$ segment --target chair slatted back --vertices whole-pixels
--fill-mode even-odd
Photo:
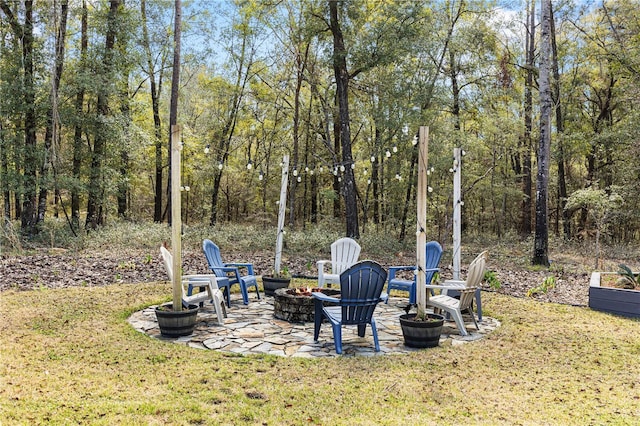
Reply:
[[[482,281],[484,277],[486,261],[487,252],[485,251],[477,256],[470,264],[467,276],[466,283],[466,287],[478,287]]]
[[[359,244],[353,239],[345,237],[332,242],[331,248],[332,273],[341,274],[357,262],[360,254],[361,248]]]
[[[227,274],[222,268],[224,267],[224,263],[222,259],[219,247],[209,239],[205,239],[203,242],[203,250],[209,267],[214,273],[218,277],[227,278]]]
[[[443,250],[441,245],[436,241],[430,241],[426,243],[425,248],[426,254],[425,258],[426,278],[426,284],[430,284],[434,276],[437,271],[432,269],[438,268],[438,265],[442,256]]]
[[[370,322],[376,306],[380,301],[380,297],[387,277],[387,273],[378,263],[371,261],[362,261],[352,266],[340,275],[341,294],[340,299],[340,304],[342,308],[342,324],[365,324]]]
[[[163,260],[164,266],[170,281],[173,281],[173,264],[172,266],[173,261],[172,254],[163,246],[161,246],[160,249]]]

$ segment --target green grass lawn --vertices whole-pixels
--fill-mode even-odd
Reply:
[[[489,293],[483,294],[486,314],[500,319],[503,326],[483,340],[456,347],[439,347],[407,355],[307,360],[269,356],[241,357],[159,341],[133,330],[125,320],[131,312],[165,300],[170,293],[168,282],[88,288],[46,289],[25,292],[7,291],[0,294],[0,425],[29,424],[125,424],[129,425],[170,424],[348,425],[361,424],[637,424],[640,413],[640,322],[576,307],[548,304]]]

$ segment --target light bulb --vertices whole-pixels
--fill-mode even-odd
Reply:
[[[223,164],[221,161],[218,166],[218,169],[221,170],[223,169]]]
[[[367,182],[368,185],[372,184],[371,183],[371,179],[368,179]]]
[[[210,152],[210,146],[208,145],[206,145],[204,149],[204,153],[207,154]]]
[[[302,178],[301,180],[301,176],[298,176],[297,178],[297,182],[301,182]]]
[[[375,156],[372,155],[370,159],[371,163],[374,163],[375,161]]]
[[[431,193],[433,192],[433,188],[429,186],[428,188],[428,192]]]
[[[417,145],[418,141],[418,140],[417,136],[413,135],[415,136],[412,139],[412,145],[415,145],[413,146]]]
[[[305,168],[305,172],[309,173],[307,172],[309,172],[309,168],[307,165]]]
[[[391,157],[391,153],[388,149],[385,154],[387,158],[390,158]]]
[[[298,173],[297,169],[294,169],[293,171],[293,175],[294,177],[298,175]]]
[[[186,185],[188,186],[184,186],[184,190],[188,192],[190,191],[190,186]]]
[[[394,153],[397,153],[398,149],[397,146],[394,146],[392,150],[393,150]]]
[[[352,170],[355,169],[355,163],[353,163],[352,162],[351,167]]]
[[[345,166],[343,165],[340,166],[340,171],[343,172],[345,171]]]
[[[262,181],[264,177],[262,172],[261,171],[258,177],[259,180]]]
[[[246,167],[247,167],[247,170],[251,170],[252,168],[252,164],[253,163],[249,162]]]

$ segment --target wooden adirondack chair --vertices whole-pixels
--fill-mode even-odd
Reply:
[[[248,287],[254,287],[259,300],[260,294],[258,288],[257,280],[254,274],[253,264],[249,263],[224,263],[222,260],[219,247],[210,240],[206,238],[203,242],[203,251],[207,260],[209,267],[219,279],[219,285],[224,288],[228,306],[230,307],[230,287],[237,283],[240,287],[244,305],[249,304],[248,293]],[[241,274],[240,269],[247,271],[245,275]]]
[[[412,280],[408,280],[396,278],[397,271],[407,270],[411,270],[415,272],[416,266],[412,265],[413,266],[404,266],[390,267],[389,270],[387,292],[389,295],[392,289],[409,292],[409,304],[416,304],[416,277],[415,273]],[[438,265],[443,251],[441,245],[436,241],[430,241],[425,244],[426,256],[426,267],[425,271],[426,275],[425,283],[430,284],[434,277],[435,273],[439,271]]]
[[[331,244],[331,260],[323,260],[317,261],[318,275],[318,286],[322,288],[326,284],[340,284],[340,274],[355,264],[358,260],[361,249],[360,245],[354,240],[350,238],[341,238]],[[331,264],[331,272],[325,272],[325,266]]]
[[[374,310],[378,303],[386,299],[387,295],[382,293],[387,276],[387,272],[378,264],[372,261],[363,261],[353,265],[340,275],[340,287],[341,291],[340,298],[331,297],[319,292],[313,292],[314,302],[314,341],[318,341],[319,334],[323,319],[327,319],[332,325],[333,335],[337,355],[342,353],[342,336],[341,329],[343,325],[356,325],[358,329],[358,336],[364,337],[367,323],[371,325],[376,352],[380,351],[376,325],[373,315]],[[324,306],[324,302],[329,302],[334,306]]]
[[[204,301],[211,300],[214,305],[218,322],[219,324],[223,324],[224,320],[227,316],[222,293],[218,287],[216,276],[212,274],[204,275],[182,275],[182,300],[184,305],[195,304],[203,304]],[[163,260],[164,266],[170,281],[173,281],[173,261],[172,254],[162,245],[160,249]],[[185,294],[185,286],[203,288],[207,291],[201,291],[193,295],[189,295]]]
[[[460,332],[460,334],[464,336],[468,334],[461,312],[469,312],[477,329],[479,330],[472,307],[474,297],[484,276],[487,252],[480,253],[471,263],[467,275],[467,279],[463,282],[463,286],[454,288],[459,294],[459,299],[445,294],[436,295],[429,297],[428,306],[448,312],[454,320]],[[441,285],[437,286],[427,285],[427,288],[446,290],[451,289],[451,287]]]

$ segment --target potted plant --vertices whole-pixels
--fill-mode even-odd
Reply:
[[[263,287],[265,295],[273,296],[276,290],[282,288],[288,288],[291,280],[291,275],[289,271],[288,267],[284,266],[278,271],[274,270],[272,274],[268,275],[263,275],[262,278]]]
[[[409,313],[412,305],[407,306],[406,313],[400,316],[400,322],[406,346],[420,348],[434,347],[438,345],[444,321],[444,316],[427,312],[426,310],[429,294],[426,290],[426,276],[425,272],[426,256],[425,248],[426,242],[426,235],[425,231],[426,215],[427,173],[426,166],[428,158],[428,128],[423,126],[419,132],[419,156],[425,160],[418,162],[417,211],[416,253],[417,257],[416,280],[416,313]]]
[[[618,273],[608,272],[593,272],[591,276],[589,291],[589,307],[592,309],[629,317],[640,318],[640,275],[634,272],[626,265],[620,263]]]

